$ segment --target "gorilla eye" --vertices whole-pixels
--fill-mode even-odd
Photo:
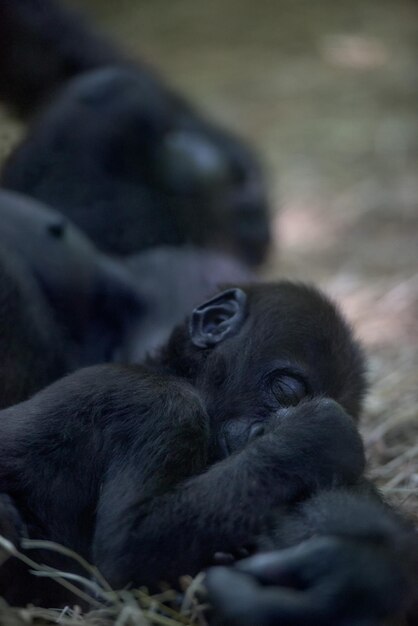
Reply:
[[[276,400],[283,406],[293,406],[298,404],[302,399],[308,395],[308,391],[307,386],[304,381],[300,376],[281,371],[276,371],[270,377],[270,389]]]

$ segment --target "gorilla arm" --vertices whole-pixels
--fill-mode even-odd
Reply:
[[[127,459],[122,467],[113,465],[108,472],[112,479],[104,483],[98,508],[93,549],[93,560],[114,587],[122,586],[129,582],[152,584],[164,579],[174,583],[181,574],[194,574],[211,563],[217,551],[230,552],[253,541],[262,531],[273,507],[293,502],[321,487],[329,487],[334,484],[351,484],[359,478],[364,468],[364,456],[360,439],[351,420],[338,404],[329,400],[305,402],[287,413],[271,431],[252,442],[241,451],[213,465],[203,473],[188,479],[178,486],[156,494],[155,488],[151,490],[152,497],[139,499],[131,471],[135,459]],[[185,433],[181,443],[186,459],[193,442]],[[121,484],[125,490],[122,498],[120,492]]]

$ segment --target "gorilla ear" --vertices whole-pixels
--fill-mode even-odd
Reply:
[[[203,348],[209,348],[221,342],[228,337],[238,332],[242,326],[245,317],[247,296],[241,289],[237,288],[227,290],[196,308],[194,310],[192,314],[189,327],[190,337],[192,342],[196,347]]]

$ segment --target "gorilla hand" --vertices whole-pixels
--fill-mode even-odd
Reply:
[[[356,483],[363,473],[365,464],[364,450],[361,438],[353,420],[339,404],[330,398],[303,401],[296,406],[277,411],[271,423],[271,430],[264,437],[275,437],[276,458],[280,458],[280,463],[286,468],[289,475],[300,480],[309,493],[320,489]],[[281,456],[276,456],[279,448]]]
[[[383,619],[392,616],[402,608],[404,582],[400,569],[384,546],[365,541],[355,541],[329,536],[310,539],[295,547],[254,556],[238,563],[235,568],[215,567],[208,571],[207,584],[210,599],[215,611],[215,622],[223,625],[258,626],[309,626],[375,626]]]

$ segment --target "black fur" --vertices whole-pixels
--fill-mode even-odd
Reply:
[[[67,373],[82,366],[100,362],[117,360],[120,349],[137,331],[146,315],[145,299],[138,289],[138,280],[123,266],[99,253],[85,236],[61,215],[36,201],[11,192],[0,191],[0,269],[1,277],[0,300],[0,348],[2,360],[0,371],[0,406],[4,407],[25,399],[41,388]]]
[[[28,194],[61,210],[86,232],[97,245],[108,252],[126,255],[154,245],[188,243],[207,245],[236,254],[251,264],[258,264],[265,256],[270,238],[266,197],[262,173],[253,152],[241,141],[203,117],[144,66],[127,61],[87,28],[79,19],[49,0],[6,0],[0,7],[0,93],[21,111],[33,110],[53,92],[54,97],[29,129],[28,136],[12,155],[4,168],[2,179],[4,187]]]
[[[2,359],[0,370],[0,408],[22,401],[57,378],[80,367],[101,362],[137,362],[162,345],[175,325],[179,323],[191,308],[216,291],[222,282],[250,278],[249,271],[237,261],[224,255],[192,248],[156,248],[130,258],[123,264],[100,253],[88,239],[63,216],[37,201],[12,192],[0,191],[0,348]]]
[[[143,251],[126,259],[126,266],[133,275],[146,304],[146,312],[135,332],[126,339],[121,347],[120,360],[124,362],[140,362],[147,356],[166,343],[174,327],[183,321],[187,314],[205,299],[217,293],[223,285],[245,282],[254,282],[255,278],[245,265],[228,255],[192,246],[161,246]]]
[[[51,310],[36,280],[28,273],[25,265],[10,247],[0,242],[0,348],[1,352],[0,373],[0,407],[3,408],[24,400],[43,387],[72,369],[72,358],[64,353],[65,340],[62,330],[57,323]]]
[[[128,58],[88,25],[76,12],[52,0],[3,0],[0,4],[0,74],[3,78],[0,82],[0,96],[16,113],[24,118],[31,117],[50,99],[63,83],[77,75],[95,68],[117,63],[130,64]]]
[[[80,371],[48,387],[26,403],[9,408],[1,414],[2,445],[0,490],[12,493],[33,534],[63,541],[96,561],[114,583],[153,581],[166,577],[172,580],[185,571],[194,572],[209,562],[213,553],[249,542],[264,523],[264,514],[276,503],[292,501],[321,486],[355,481],[363,469],[363,449],[351,419],[333,400],[305,399],[298,407],[284,409],[290,403],[285,394],[278,399],[271,389],[272,372],[280,378],[282,371],[306,379],[308,397],[331,396],[356,416],[364,386],[361,357],[348,329],[331,304],[314,289],[283,282],[275,285],[244,287],[247,299],[241,330],[210,349],[196,348],[189,339],[188,323],[180,325],[159,357],[145,367],[103,366]],[[263,421],[266,433],[247,446],[241,430]],[[140,567],[136,559],[124,562],[139,553],[147,567]],[[319,344],[324,352],[325,369],[318,357]],[[222,461],[230,448],[237,452]],[[300,443],[304,453],[296,454]]]
[[[264,552],[240,562],[233,568],[218,567],[209,570],[206,582],[214,609],[213,623],[225,626],[275,626],[282,623],[294,626],[329,626],[401,624],[415,625],[418,613],[413,605],[418,599],[416,584],[418,573],[418,538],[413,529],[383,503],[371,485],[364,481],[354,487],[322,490],[295,506],[280,510],[269,533],[265,533],[258,545]],[[388,622],[387,617],[395,618]]]
[[[224,255],[192,248],[156,248],[130,258],[123,264],[100,253],[88,239],[63,216],[37,201],[12,192],[0,191],[0,348],[2,359],[0,370],[0,406],[5,407],[23,400],[64,374],[86,365],[103,362],[137,362],[162,345],[175,325],[179,323],[191,308],[216,291],[222,282],[250,278],[250,273],[240,263]]]
[[[307,569],[314,583],[317,602],[335,616],[351,615],[344,595],[350,593],[362,618],[374,612],[387,615],[407,606],[412,568],[403,558],[405,551],[415,549],[411,533],[377,500],[373,490],[363,482],[364,452],[353,418],[358,416],[365,385],[361,353],[348,328],[332,304],[313,288],[287,282],[230,289],[196,311],[210,314],[198,331],[211,334],[231,323],[233,331],[207,348],[193,344],[194,328],[189,319],[174,331],[164,350],[144,366],[105,365],[84,369],[44,389],[30,400],[0,412],[0,491],[11,495],[31,537],[43,537],[64,543],[95,563],[115,587],[130,583],[155,585],[162,579],[175,583],[181,574],[193,574],[212,563],[216,552],[233,553],[245,546],[285,548],[297,544],[305,551],[304,539],[322,535],[325,542],[306,548]],[[28,599],[48,600],[27,582],[20,587]],[[220,613],[228,613],[229,600],[219,599],[215,580],[211,588]],[[394,598],[387,604],[385,590],[393,580]],[[305,562],[302,558],[294,576],[303,576]],[[312,570],[310,563],[318,555],[321,568]],[[335,589],[326,582],[330,578],[341,582]],[[364,558],[368,564],[367,575],[362,572]],[[242,315],[235,316],[234,300]],[[368,578],[379,575],[374,584]],[[305,619],[312,605],[307,604]]]

